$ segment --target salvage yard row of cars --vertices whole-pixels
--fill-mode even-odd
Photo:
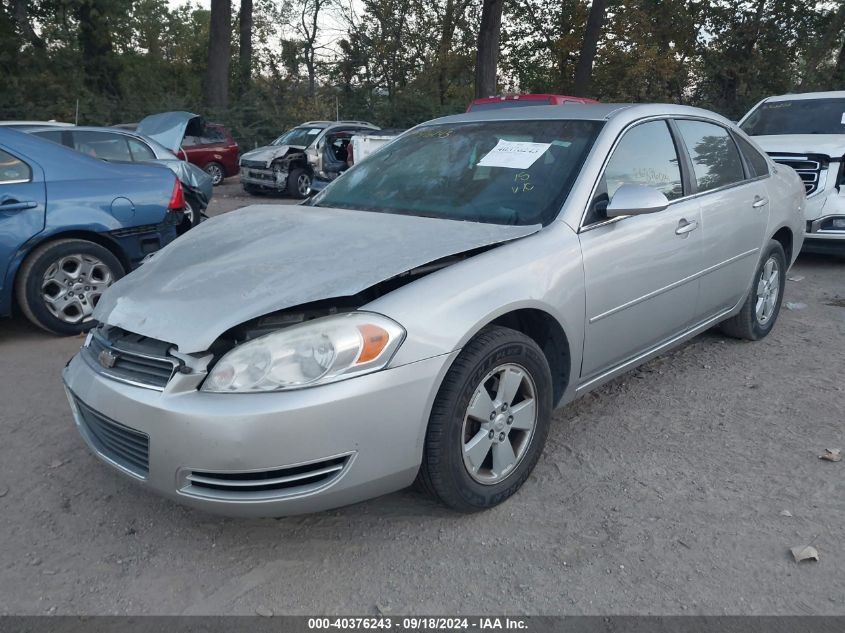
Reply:
[[[773,330],[781,306],[787,271],[811,233],[837,235],[842,155],[829,155],[811,170],[786,166],[789,160],[812,162],[833,119],[816,116],[806,139],[776,139],[770,118],[803,113],[808,106],[761,104],[738,126],[706,110],[674,105],[543,104],[510,101],[417,125],[343,171],[315,194],[298,177],[341,159],[330,147],[349,144],[378,130],[363,122],[308,122],[241,162],[244,187],[283,188],[307,199],[297,207],[253,206],[203,222],[171,243],[184,206],[172,172],[146,166],[171,182],[158,182],[157,211],[134,221],[143,202],[132,191],[103,195],[99,211],[112,217],[87,238],[102,249],[77,257],[37,255],[66,242],[49,240],[54,210],[28,205],[31,238],[0,252],[8,261],[3,297],[14,287],[21,305],[47,293],[44,311],[69,302],[78,307],[78,328],[95,325],[62,374],[80,435],[103,462],[152,491],[205,510],[241,516],[279,516],[340,506],[403,488],[414,481],[446,505],[466,513],[495,506],[514,494],[528,478],[543,449],[554,409],[714,325],[730,336],[759,341]],[[11,204],[29,204],[29,192],[59,187],[44,199],[61,208],[67,177],[51,182],[53,156],[41,139],[0,130],[1,194]],[[131,253],[111,277],[105,278],[110,240],[120,236]],[[59,163],[72,154],[84,169],[128,169],[53,145]],[[771,138],[783,145],[770,157],[743,130]],[[842,109],[845,94],[834,94],[821,106]],[[0,223],[19,217],[0,208]],[[148,252],[157,252],[128,275]]]

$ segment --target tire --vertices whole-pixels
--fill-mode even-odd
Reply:
[[[203,168],[211,177],[213,186],[217,186],[222,183],[226,176],[225,174],[225,170],[221,164],[216,162],[210,162]]]
[[[61,239],[40,245],[27,256],[18,273],[16,284],[16,296],[22,311],[29,320],[43,329],[58,335],[75,335],[88,330],[95,324],[90,314],[105,289],[125,274],[124,267],[115,255],[99,244],[82,239]],[[53,295],[60,300],[72,294],[67,281],[77,279],[73,289],[76,295],[71,302],[66,301],[51,310],[47,295]],[[70,273],[76,266],[76,277]],[[66,268],[64,273],[58,267]],[[78,278],[80,272],[86,275]],[[85,285],[86,278],[89,284]]]
[[[184,234],[188,230],[196,226],[201,222],[203,210],[198,200],[192,195],[185,195],[185,207],[183,220],[178,228],[178,234]]]
[[[767,336],[773,328],[779,314],[784,292],[787,268],[784,250],[780,243],[774,240],[770,240],[755,272],[752,287],[739,313],[720,324],[721,330],[729,336],[736,338],[757,341]],[[777,279],[772,279],[772,272],[776,273]],[[773,297],[772,292],[777,292]],[[760,305],[763,301],[762,310]]]
[[[301,168],[294,168],[290,173],[288,177],[287,190],[288,195],[295,198],[303,199],[310,195],[310,189],[312,181],[312,176],[308,170]]]
[[[549,431],[553,391],[550,369],[542,352],[534,341],[521,333],[505,327],[490,327],[483,330],[465,346],[444,378],[435,400],[426,433],[422,463],[417,479],[418,487],[453,509],[462,512],[475,512],[496,506],[514,494],[530,475],[542,452]],[[505,382],[499,378],[507,374],[511,386],[519,380],[516,398],[510,398],[516,416],[509,416],[510,407],[503,411],[497,395],[497,387]],[[507,446],[511,447],[515,462],[509,469],[497,469],[496,456],[507,454]],[[532,431],[522,430],[531,416],[526,405],[533,398],[534,419]],[[478,451],[464,451],[472,444]],[[489,415],[485,410],[496,407]],[[470,404],[478,416],[472,415]],[[499,463],[508,463],[504,457]]]

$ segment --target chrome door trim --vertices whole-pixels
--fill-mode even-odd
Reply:
[[[624,361],[579,385],[574,392],[577,397],[622,373],[646,361],[679,343],[700,333],[722,320],[735,310],[740,303],[745,300],[744,296],[736,305],[673,337],[628,360]]]
[[[725,260],[668,285],[622,304],[605,312],[590,318],[588,323],[592,324],[616,313],[659,295],[674,289],[682,285],[695,280],[703,276],[743,258],[750,256],[758,252],[760,248],[754,248]]]

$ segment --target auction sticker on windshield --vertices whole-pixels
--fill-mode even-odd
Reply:
[[[550,147],[551,143],[517,142],[513,141],[499,140],[496,146],[479,161],[478,166],[511,168],[516,169],[527,169]]]

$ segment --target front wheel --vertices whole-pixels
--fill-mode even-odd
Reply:
[[[290,173],[288,177],[287,191],[289,195],[295,198],[305,198],[309,196],[311,191],[312,179],[311,175],[306,169],[300,168],[295,168]]]
[[[59,335],[76,335],[93,327],[93,312],[102,294],[107,288],[124,275],[124,268],[114,254],[99,244],[82,239],[61,239],[38,246],[25,260],[19,272],[16,285],[18,303],[28,319],[41,328]]]
[[[464,512],[474,512],[498,505],[515,493],[527,479],[541,455],[549,429],[552,405],[552,386],[550,369],[542,351],[532,339],[515,330],[491,326],[480,333],[465,346],[444,379],[433,406],[426,435],[423,459],[418,478],[422,488],[453,509]]]
[[[770,240],[755,274],[753,285],[739,313],[721,324],[722,331],[732,337],[755,341],[766,337],[773,328],[779,314],[785,287],[787,267],[785,254],[782,245],[775,240]]]

